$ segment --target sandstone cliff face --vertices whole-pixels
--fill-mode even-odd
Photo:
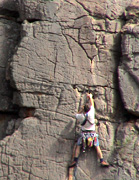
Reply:
[[[77,180],[101,180],[106,179],[123,180],[121,179],[135,180],[139,179],[139,68],[139,29],[138,16],[139,2],[135,0],[109,0],[105,1],[87,0],[55,0],[51,1],[45,0],[9,0],[11,1],[3,0],[0,4],[0,80],[1,87],[0,94],[1,99],[0,104],[0,170],[0,179],[5,180],[9,179],[12,180],[66,180],[67,176],[67,168],[70,162],[72,154],[74,142],[78,134],[78,129],[74,115],[84,102],[85,93],[89,91],[94,94],[96,113],[96,117],[101,124],[97,127],[99,135],[100,145],[104,155],[104,159],[107,159],[111,165],[108,169],[102,169],[97,159],[95,150],[88,151],[84,154],[81,154],[76,176]]]

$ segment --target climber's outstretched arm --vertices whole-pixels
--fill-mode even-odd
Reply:
[[[94,106],[94,101],[92,97],[92,96],[91,92],[89,95],[87,92],[87,96],[90,102],[91,106]]]

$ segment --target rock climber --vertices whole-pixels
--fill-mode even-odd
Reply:
[[[101,166],[108,167],[109,165],[109,163],[105,162],[103,159],[102,151],[101,150],[99,144],[98,135],[95,130],[95,114],[94,101],[92,97],[92,94],[88,94],[87,92],[87,98],[89,101],[89,103],[85,104],[81,110],[76,114],[76,118],[78,121],[82,121],[81,128],[81,134],[79,138],[78,139],[75,150],[74,155],[74,159],[70,166],[69,165],[69,169],[75,167],[77,165],[78,159],[80,152],[81,147],[83,147],[83,151],[85,151],[86,143],[87,143],[89,147],[95,146],[96,152],[97,150],[97,155],[100,160],[100,162]]]

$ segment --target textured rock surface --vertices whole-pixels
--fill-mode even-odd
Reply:
[[[9,120],[13,118],[17,118],[17,108],[13,103],[12,101],[13,91],[12,87],[10,85],[10,81],[9,83],[10,78],[8,74],[8,64],[10,63],[15,47],[18,42],[19,35],[20,31],[19,32],[20,25],[13,21],[7,20],[7,17],[5,20],[3,16],[0,19],[0,113],[1,111],[0,116],[0,139],[2,139],[6,134],[6,128]],[[12,114],[13,112],[14,114],[14,115]]]
[[[94,180],[113,179],[117,180],[126,179],[136,180],[139,179],[139,139],[138,135],[139,131],[139,111],[138,107],[139,97],[138,79],[139,75],[138,64],[139,63],[138,56],[139,51],[138,44],[138,1],[120,0],[113,1],[77,0],[56,0],[52,1],[40,0],[33,1],[25,0],[8,1],[4,0],[0,4],[1,13],[0,40],[1,44],[0,49],[2,55],[0,58],[0,82],[2,87],[0,93],[1,98],[0,107],[0,127],[2,130],[0,136],[2,140],[0,142],[0,179],[4,180],[8,179],[21,180],[66,180],[67,174],[67,168],[71,158],[74,141],[77,137],[78,131],[74,115],[85,101],[84,95],[88,91],[94,94],[96,113],[96,117],[100,123],[97,129],[99,134],[100,144],[105,159],[108,159],[111,165],[108,169],[102,169],[97,159],[95,150],[87,150],[86,154],[81,154],[77,171],[77,179],[84,180]],[[1,112],[5,112],[4,116]],[[9,111],[9,115],[5,114]]]
[[[131,16],[131,12],[132,12],[134,8],[131,6],[128,11],[128,15],[129,16],[130,13],[131,18],[128,17],[129,21],[132,19],[132,23],[133,24],[129,23],[123,27],[122,32],[122,60],[121,64],[119,68],[119,80],[120,88],[122,96],[123,101],[127,110],[136,115],[139,116],[139,50],[138,46],[139,42],[139,35],[138,37],[139,31],[139,24],[137,23],[136,22],[137,17],[134,15],[139,14],[135,11]],[[135,20],[133,21],[132,17],[134,16]]]
[[[12,111],[12,90],[9,84],[6,80],[9,80],[8,73],[6,71],[8,64],[11,60],[12,59],[10,59],[14,51],[15,45],[17,44],[19,36],[19,28],[20,26],[16,23],[8,20],[2,19],[0,19],[0,56],[1,54],[0,61],[0,75],[1,73],[0,80],[1,87],[0,90],[0,100],[1,98],[0,105],[0,111]],[[6,73],[7,75],[6,77]]]

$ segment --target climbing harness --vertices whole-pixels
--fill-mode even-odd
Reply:
[[[85,116],[85,118],[81,125],[82,126],[83,126],[87,123],[85,122],[89,122],[92,126],[94,123],[91,123],[88,118],[88,113],[86,113]]]
[[[88,120],[88,113],[86,113],[85,116],[85,118],[81,125],[82,126],[84,126]]]
[[[88,131],[82,131],[81,135],[82,139],[83,152],[85,152],[86,146],[91,147],[94,145],[92,144],[96,145],[97,141],[98,134],[94,133],[96,132]],[[94,123],[91,123],[88,118],[88,113],[86,113],[85,116],[85,118],[81,125],[82,126],[83,126],[87,123],[85,122],[89,122],[92,126]]]
[[[91,132],[87,131],[89,132],[85,131],[87,132],[82,132],[81,134],[82,138],[82,142],[83,152],[85,152],[87,146],[90,147],[92,147],[94,144],[96,147],[97,143],[98,134],[94,132]]]

